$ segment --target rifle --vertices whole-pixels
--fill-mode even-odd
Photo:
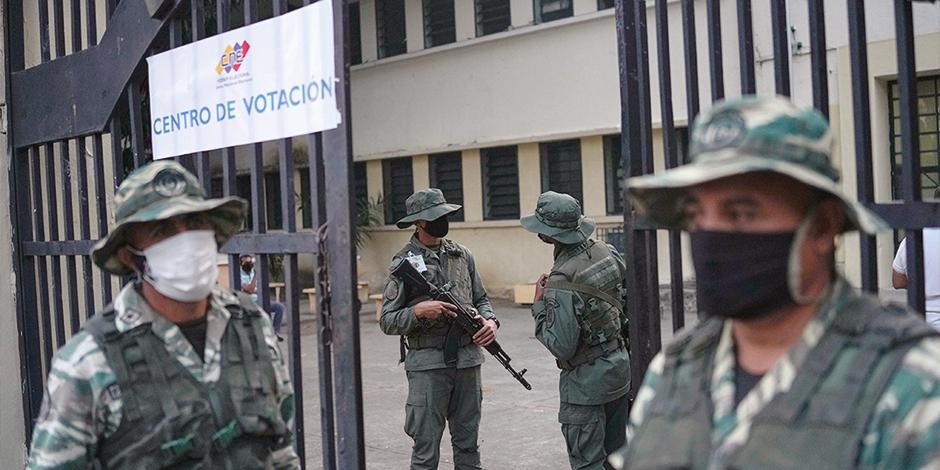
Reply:
[[[482,328],[481,324],[474,319],[474,315],[470,312],[447,290],[436,287],[421,274],[417,270],[410,262],[402,257],[392,269],[391,274],[397,277],[415,292],[420,295],[425,295],[434,300],[446,302],[457,307],[457,315],[453,321],[468,334],[472,337]],[[497,361],[505,367],[509,373],[527,389],[531,391],[531,386],[523,376],[527,372],[527,368],[518,373],[510,364],[511,359],[496,340],[484,347],[488,352],[495,357]]]

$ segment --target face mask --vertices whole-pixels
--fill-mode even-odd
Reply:
[[[789,256],[795,233],[761,233],[697,231],[690,233],[693,262],[695,270],[699,310],[715,316],[737,319],[749,319],[756,318],[784,306],[794,303],[788,284]]]
[[[186,231],[161,241],[143,250],[140,254],[146,258],[143,278],[159,292],[168,297],[181,302],[195,302],[207,298],[216,282],[218,275],[217,261],[218,249],[214,231],[209,230]]]
[[[542,234],[538,234],[538,238],[544,243],[552,245],[554,244],[554,240]]]
[[[242,265],[242,269],[246,272],[250,272],[253,270],[254,262],[252,261],[250,262],[244,262]]]
[[[443,238],[449,233],[449,222],[446,216],[442,216],[435,220],[426,222],[424,226],[424,231],[430,235],[437,238]]]

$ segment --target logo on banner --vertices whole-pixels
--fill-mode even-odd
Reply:
[[[245,60],[250,49],[250,44],[246,41],[232,45],[227,45],[215,69],[217,74],[236,72],[241,68]]]

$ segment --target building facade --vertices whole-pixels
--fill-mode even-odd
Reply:
[[[514,285],[534,282],[551,264],[551,248],[520,228],[518,217],[533,210],[538,194],[547,189],[572,193],[602,230],[622,224],[618,60],[613,0],[360,0],[351,4],[350,27],[353,32],[352,113],[357,192],[361,201],[382,199],[384,225],[370,229],[371,236],[360,252],[359,278],[380,289],[390,258],[412,233],[391,225],[402,215],[404,199],[413,191],[432,186],[440,187],[449,199],[465,206],[448,236],[474,250],[485,283],[495,296],[507,296]],[[900,165],[897,124],[896,53],[891,2],[867,2],[869,61],[877,202],[888,202],[897,194]],[[940,180],[937,115],[940,110],[940,4],[914,2],[915,23],[924,196],[928,197]],[[830,90],[830,115],[836,140],[832,162],[842,172],[844,189],[854,194],[855,188],[847,16],[843,5],[827,5],[827,53]],[[787,1],[793,99],[808,106],[812,105],[807,0]],[[687,118],[680,1],[668,2],[673,92],[681,158],[685,151]],[[769,3],[755,1],[752,14],[758,94],[774,93],[774,75]],[[736,1],[720,1],[725,97],[740,95]],[[658,169],[664,166],[659,114],[656,54],[650,54],[654,151]],[[709,45],[706,33],[705,0],[695,2],[698,66],[703,72],[709,65]],[[887,288],[896,236],[886,234],[878,238],[879,274],[882,286]],[[848,235],[838,262],[850,280],[858,284],[857,236]],[[666,232],[660,233],[660,280],[668,279]],[[649,51],[656,50],[654,2],[648,2]],[[706,76],[699,75],[703,109],[708,107],[713,94]],[[687,278],[692,276],[688,258],[684,264]]]

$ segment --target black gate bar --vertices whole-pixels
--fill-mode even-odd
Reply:
[[[811,74],[814,106],[829,119],[828,74],[825,24],[824,1],[810,1],[808,5],[809,21],[809,36],[811,60],[811,67],[816,73]]]
[[[356,254],[353,221],[353,198],[349,188],[353,188],[348,59],[345,46],[349,41],[347,28],[348,12],[345,0],[323,0],[332,2],[333,12],[335,76],[339,81],[336,87],[336,99],[342,116],[338,128],[323,132],[324,167],[327,174],[326,189],[328,226],[326,243],[329,272],[332,288],[330,292],[333,327],[334,376],[336,428],[337,469],[365,469],[361,363],[356,275]]]
[[[693,119],[699,114],[700,104],[696,39],[696,31],[694,7],[695,0],[682,0],[682,14],[684,47],[683,48],[685,65],[686,83],[687,111],[687,129],[690,137]]]
[[[667,168],[674,168],[680,164],[676,144],[672,99],[671,66],[669,42],[668,5],[666,0],[655,0],[658,62],[658,71],[660,94],[662,130],[665,160]],[[684,294],[682,260],[682,252],[680,232],[676,230],[669,230],[670,281],[672,321],[673,332],[684,326]]]
[[[910,0],[895,0],[894,5],[895,16],[900,112],[902,155],[902,187],[905,203],[916,203],[921,201],[921,174],[918,129],[919,122],[918,117],[912,6]],[[925,302],[923,244],[921,229],[909,228],[906,230],[907,246],[907,273],[908,277],[907,290],[908,302],[911,307],[920,312],[924,312]]]
[[[787,9],[786,0],[770,0],[774,59],[775,90],[778,95],[790,96],[789,57],[790,52],[789,47],[788,36],[789,30],[787,22]]]
[[[756,82],[754,52],[753,25],[751,0],[737,0],[737,7],[738,32],[739,46],[739,53],[741,89],[742,94],[752,94],[756,93]]]
[[[711,94],[713,102],[723,99],[725,95],[723,76],[723,56],[721,38],[720,7],[720,0],[706,0],[707,31],[709,52],[709,65],[711,84]]]

